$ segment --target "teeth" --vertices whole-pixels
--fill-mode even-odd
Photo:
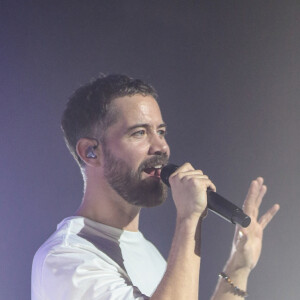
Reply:
[[[153,168],[158,169],[162,168],[162,165],[158,165]]]

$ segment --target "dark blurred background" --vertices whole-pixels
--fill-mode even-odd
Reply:
[[[159,93],[163,116],[168,125],[168,139],[172,152],[171,161],[179,164],[188,161],[208,174],[216,184],[218,192],[237,204],[242,205],[250,181],[258,176],[263,176],[268,187],[268,192],[262,205],[263,212],[276,202],[281,205],[281,210],[266,230],[261,260],[250,277],[248,289],[251,299],[300,299],[299,272],[300,222],[299,181],[300,79],[300,22],[300,4],[299,0],[231,1],[144,1],[140,0],[106,1],[13,1],[0,1],[0,156],[2,160],[0,182],[0,299],[30,299],[30,280],[32,259],[36,250],[54,230],[62,219],[73,214],[81,200],[83,186],[80,172],[64,144],[60,129],[60,118],[68,97],[75,89],[100,73],[123,73],[140,78],[154,85]],[[199,299],[209,299],[230,250],[234,226],[210,213],[205,221],[202,245],[203,249]],[[170,197],[162,207],[142,211],[141,230],[147,238],[154,242],[167,259],[175,222],[175,209]]]

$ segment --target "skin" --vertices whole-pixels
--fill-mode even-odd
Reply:
[[[200,245],[202,217],[205,212],[207,204],[206,191],[208,187],[215,191],[215,186],[208,177],[200,170],[195,170],[191,164],[185,163],[172,174],[169,179],[173,199],[177,210],[176,227],[164,277],[151,298],[153,300],[198,300],[198,287],[201,257],[200,252],[194,250]],[[158,104],[151,96],[134,95],[130,97],[124,97],[113,100],[111,109],[114,109],[117,115],[117,121],[106,130],[106,146],[114,157],[122,160],[136,172],[143,161],[159,153],[165,153],[169,156],[170,150],[165,138],[165,127]],[[85,190],[82,203],[76,214],[107,225],[131,231],[138,231],[139,217],[141,207],[133,205],[124,200],[108,183],[105,176],[105,157],[101,143],[95,150],[96,158],[86,158],[86,152],[87,148],[95,145],[95,141],[88,139],[80,139],[77,145],[77,153],[86,164],[84,171],[85,183]],[[259,177],[251,183],[244,205],[244,210],[252,219],[251,225],[245,229],[237,227],[230,256],[223,270],[229,275],[236,286],[243,290],[247,290],[247,282],[250,272],[257,264],[261,251],[263,231],[280,207],[276,204],[258,220],[257,219],[261,202],[266,191],[266,187],[263,183],[263,179]],[[242,298],[232,294],[228,283],[220,278],[213,296],[212,300],[233,300]],[[144,172],[142,175],[142,179],[152,176]],[[239,232],[244,233],[241,238]]]

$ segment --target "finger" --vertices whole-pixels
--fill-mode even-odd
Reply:
[[[208,177],[207,175],[203,175],[202,171],[198,170],[192,170],[194,171],[189,171],[173,173],[169,178],[169,180],[170,182],[176,180],[183,181],[194,178],[199,178],[199,179],[203,178],[204,179],[208,179]]]
[[[180,174],[184,176],[187,175],[195,175],[208,176],[204,174],[203,173],[201,170],[188,170],[186,171],[181,171],[176,173],[172,173],[176,175],[177,174],[179,175]]]
[[[205,186],[208,188],[213,189],[211,190],[216,191],[216,187],[208,177],[207,175],[202,175],[198,174],[194,175],[187,174],[183,175],[184,174],[178,174],[178,179],[179,177],[182,182],[187,182],[192,181],[190,182],[195,182],[195,184],[201,184]]]
[[[178,174],[176,173],[184,172],[188,171],[195,170],[193,166],[189,163],[187,162],[185,163],[177,169],[176,170],[173,174]]]
[[[262,228],[265,229],[266,227],[272,219],[276,214],[280,208],[281,207],[277,204],[276,204],[266,212],[259,220],[259,224],[261,224]]]
[[[257,199],[263,183],[263,179],[262,177],[258,177],[257,179],[252,181],[249,188],[243,207],[244,212],[247,214],[251,215],[256,218],[257,218],[258,212],[258,208],[256,204],[256,201]]]
[[[266,185],[262,185],[258,196],[256,201],[256,205],[259,210],[259,208],[260,206],[263,198],[267,191],[267,187]]]
[[[256,181],[258,182],[259,186],[262,186],[264,182],[264,178],[259,176],[260,177],[257,177]]]
[[[209,179],[207,175],[204,175],[200,173],[192,172],[183,172],[185,173],[180,173],[176,176],[182,181],[196,179]]]
[[[169,177],[169,181],[171,182],[172,178],[179,176],[177,175],[179,174],[190,171],[194,171],[195,170],[191,164],[189,163],[184,163],[184,164],[176,169]]]
[[[175,177],[177,177],[181,179],[184,176],[188,174],[193,175],[203,175],[203,174],[202,170],[195,170],[191,164],[189,163],[184,163],[183,165],[178,168],[170,175],[169,179],[171,179]]]

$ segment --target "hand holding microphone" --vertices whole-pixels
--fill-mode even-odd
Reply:
[[[247,215],[238,207],[224,198],[213,191],[210,187],[214,187],[211,183],[207,183],[207,205],[208,209],[212,211],[226,220],[234,224],[238,224],[244,227],[248,227],[252,219]],[[161,178],[164,183],[170,187],[169,178],[179,167],[173,164],[169,164],[162,168],[161,174]]]
[[[205,212],[207,205],[207,197],[206,192],[208,188],[215,190],[215,187],[206,174],[205,176],[201,170],[195,170],[190,163],[184,163],[181,167],[171,168],[170,167],[175,165],[169,165],[163,168],[161,175],[161,179],[165,182],[166,177],[165,175],[167,170],[171,171],[167,176],[172,188],[172,194],[174,203],[176,207],[177,213],[177,217],[180,219],[185,219],[198,220],[201,215]]]

